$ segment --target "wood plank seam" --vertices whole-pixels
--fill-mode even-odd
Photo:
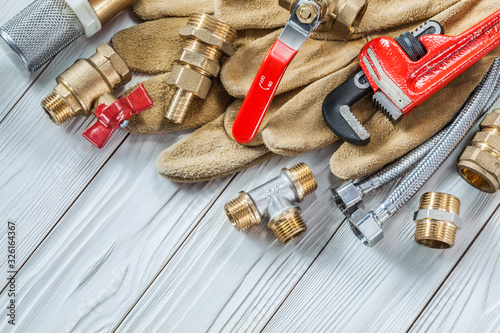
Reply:
[[[217,201],[226,190],[235,178],[238,173],[235,173],[219,193],[206,208],[205,212],[203,213],[193,227],[165,263],[155,275],[152,280],[148,284],[143,291],[130,307],[125,314],[120,320],[117,325],[113,328],[112,332],[116,332],[119,328],[122,323],[135,307],[141,299],[172,260],[178,252],[184,245],[187,240],[196,229],[202,221],[212,208]]]
[[[462,261],[465,256],[475,243],[496,213],[500,210],[500,206],[499,204],[476,235],[472,241],[464,252],[446,276],[425,305],[416,317],[415,319],[409,327],[406,332],[410,332],[411,330],[427,308],[446,282],[456,269]]]

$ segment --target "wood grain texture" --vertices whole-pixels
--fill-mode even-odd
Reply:
[[[415,197],[385,226],[385,239],[373,249],[366,248],[355,239],[348,227],[344,226],[329,243],[304,277],[276,313],[265,328],[264,332],[313,332],[332,331],[355,332],[402,332],[408,329],[466,250],[486,221],[497,208],[500,194],[490,195],[472,188],[463,181],[454,170],[456,160],[464,145],[469,141],[464,141],[444,165]],[[462,230],[458,233],[456,246],[447,251],[427,249],[416,244],[413,237],[415,227],[412,218],[413,212],[417,209],[419,196],[427,191],[436,191],[454,194],[462,200],[462,209],[461,216],[465,222]]]
[[[118,323],[181,244],[231,178],[227,177],[217,182],[181,185],[164,180],[156,171],[154,162],[159,152],[178,138],[176,134],[151,137],[140,137],[130,136],[115,155],[110,160],[20,271],[16,278],[18,292],[18,326],[25,332],[108,332]],[[19,245],[26,241],[26,226],[19,224]],[[5,332],[10,328],[6,321],[0,319],[0,331]],[[0,297],[0,304],[7,304],[7,295],[4,291]]]
[[[500,214],[498,210],[492,217],[471,248],[439,290],[413,327],[410,332],[500,332],[500,326],[500,228]],[[473,218],[468,223],[477,223],[478,221]]]
[[[78,57],[70,57],[53,62],[41,75],[0,124],[0,202],[0,221],[17,221],[21,239],[17,252],[19,265],[27,258],[110,157],[126,136],[126,131],[117,131],[105,149],[98,150],[82,137],[82,133],[96,118],[76,118],[61,127],[54,125],[45,114],[40,106],[40,102],[55,86],[55,73],[63,71],[61,67],[68,66]],[[85,49],[84,56],[93,54],[97,45],[109,39],[118,28],[133,24],[132,19],[123,16],[122,20],[114,22],[109,30],[103,31],[100,36],[87,41],[83,39],[76,42],[85,43],[78,46],[81,50]],[[6,264],[3,260],[0,264],[0,272],[4,272]],[[3,237],[0,241],[2,247],[7,243]],[[67,51],[77,53],[78,48],[72,48]],[[4,91],[1,96],[7,95],[10,91]],[[135,81],[141,80],[141,76],[136,76]]]
[[[329,189],[332,177],[327,162],[335,147],[330,147],[321,151],[290,158],[273,159],[265,165],[255,167],[240,175],[232,182],[194,232],[120,326],[117,332],[205,332],[232,331],[236,332],[257,331],[262,328],[282,301],[303,275],[343,220],[340,212],[334,208]],[[245,232],[236,232],[223,212],[223,205],[235,197],[240,190],[249,190],[273,177],[281,167],[292,165],[304,160],[313,170],[318,179],[319,189],[301,205],[308,230],[302,238],[287,245],[280,244],[265,227],[251,229]]]

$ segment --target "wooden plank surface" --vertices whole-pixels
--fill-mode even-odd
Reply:
[[[415,323],[410,332],[500,332],[500,326],[500,214],[498,210],[488,222],[465,256],[453,271],[450,277],[446,280],[425,310]],[[473,218],[465,223],[480,223],[484,221]]]

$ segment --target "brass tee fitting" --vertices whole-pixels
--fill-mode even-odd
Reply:
[[[433,192],[423,194],[420,200],[419,210],[414,215],[414,219],[416,223],[415,240],[418,244],[431,248],[438,249],[447,249],[454,246],[457,230],[461,228],[461,221],[459,217],[461,203],[457,197],[449,194]]]
[[[482,191],[490,193],[494,193],[499,190],[500,186],[500,109],[496,109],[485,117],[480,126],[481,131],[476,134],[473,139],[471,145],[466,148],[459,159],[457,170],[461,177],[473,186]]]
[[[95,102],[99,96],[113,92],[118,86],[128,83],[131,79],[131,74],[127,66],[121,57],[114,51],[112,47],[106,44],[101,44],[97,49],[96,53],[88,59],[80,59],[73,65],[56,78],[58,84],[52,93],[41,102],[41,106],[53,122],[60,125],[79,114],[86,116],[90,115],[94,106]]]
[[[292,241],[301,235],[306,231],[307,227],[302,218],[300,208],[291,204],[294,202],[300,202],[308,195],[314,192],[317,188],[317,181],[309,167],[304,163],[300,163],[288,169],[283,168],[279,176],[248,192],[241,191],[238,197],[225,205],[225,211],[230,221],[237,231],[241,231],[255,225],[259,225],[263,222],[269,221],[267,227],[273,231],[280,242],[285,243]]]
[[[234,52],[232,42],[237,38],[237,32],[228,25],[206,14],[195,14],[190,17],[186,26],[180,29],[179,34],[184,40],[184,44],[167,82],[168,84],[177,88],[165,115],[170,121],[179,124],[183,122],[193,102],[196,98],[205,99],[212,85],[212,78],[218,76],[221,68],[221,60],[224,55],[231,56]]]
[[[321,10],[320,15],[320,22],[322,22],[322,29],[331,30],[334,34],[343,39],[348,39],[358,27],[365,13],[368,4],[366,0],[314,0],[319,6]],[[313,18],[317,15],[315,6],[311,6],[303,3],[297,11],[297,16],[300,21],[305,24],[311,23]],[[297,5],[299,0],[279,0],[279,5],[292,13]]]

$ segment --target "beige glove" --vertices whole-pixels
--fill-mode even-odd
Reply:
[[[225,88],[238,99],[228,109],[223,123],[222,116],[163,152],[158,159],[158,169],[164,177],[178,181],[192,182],[214,178],[240,170],[272,156],[269,152],[292,155],[324,147],[336,139],[323,122],[321,108],[324,97],[357,70],[357,54],[366,41],[362,40],[344,43],[339,50],[340,42],[329,42],[309,40],[300,51],[284,77],[278,94],[290,91],[290,95],[277,96],[264,120],[259,137],[248,147],[236,144],[230,139],[231,125],[243,97],[254,77],[258,66],[274,40],[271,36],[266,36],[242,48],[225,64],[221,76]],[[429,117],[418,117],[419,110],[396,127],[416,128],[411,133],[397,130],[378,114],[366,125],[374,134],[373,143],[364,148],[350,147],[355,151],[351,156],[346,148],[341,149],[333,158],[356,157],[370,154],[362,162],[366,167],[362,170],[358,168],[357,176],[390,162],[430,137],[449,121],[485,73],[488,66],[488,58],[467,73],[428,102],[425,107],[439,106],[439,112],[433,112],[435,119],[429,122]],[[499,2],[465,1],[450,1],[455,4],[434,18],[443,23],[448,34],[460,33],[497,9]],[[354,114],[364,123],[375,111],[367,97],[353,107]],[[404,132],[397,142],[404,142],[388,154],[384,154],[383,147],[376,142]],[[419,8],[420,1],[393,2],[400,4],[394,12],[400,21],[393,22],[407,22],[401,13],[402,6],[407,9],[407,18],[412,8]],[[412,30],[423,22],[413,24],[378,33],[382,35],[396,36],[403,30]],[[360,163],[352,159],[337,169],[345,171]],[[207,159],[211,156],[219,161],[217,168],[213,168],[211,163],[196,163]],[[316,43],[333,43],[318,55],[313,49],[321,49]],[[441,2],[436,6],[431,6],[427,13],[435,13],[443,8]],[[455,99],[455,103],[446,103],[446,110],[441,110],[444,101]],[[307,61],[299,60],[302,54],[309,53]],[[386,8],[382,12],[388,17],[392,17]],[[397,23],[382,22],[382,27]],[[332,159],[332,164],[341,165],[337,160]],[[309,71],[303,70],[303,66],[311,66]],[[332,166],[335,174],[343,175]],[[410,139],[406,135],[416,135]],[[459,98],[454,94],[460,92]],[[423,131],[423,126],[429,130]]]

